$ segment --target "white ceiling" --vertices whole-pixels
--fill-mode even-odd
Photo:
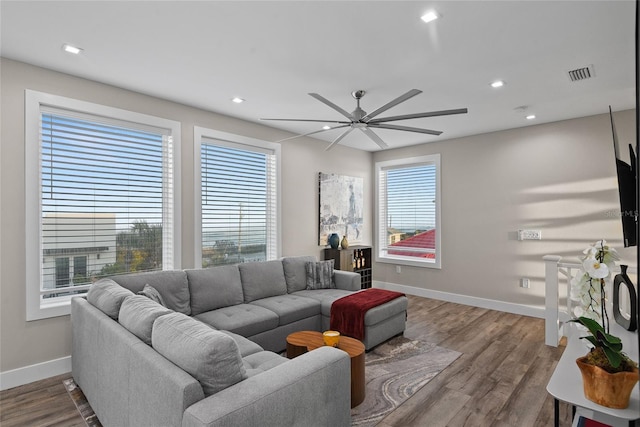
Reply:
[[[53,1],[1,1],[1,56],[255,122],[264,117],[343,120],[338,113],[306,94],[314,91],[350,112],[356,107],[350,92],[359,89],[368,91],[360,106],[369,112],[415,87],[423,92],[378,117],[468,107],[469,114],[402,121],[395,124],[442,130],[441,136],[386,130],[376,131],[392,148],[608,112],[609,104],[614,111],[635,108],[634,27],[635,1],[381,1],[143,1],[139,2]],[[299,134],[319,130],[319,124],[292,122],[259,122]],[[353,132],[340,143],[371,152],[379,148],[361,132]],[[596,78],[571,83],[566,71],[593,64]],[[422,22],[419,16],[434,8],[442,17],[429,25]],[[76,57],[62,51],[63,42],[84,48],[82,55]],[[337,129],[315,135],[329,142],[341,133]],[[502,89],[493,89],[488,85],[497,78],[507,81]],[[240,105],[230,102],[235,95],[247,100]],[[524,120],[526,114],[536,114],[535,121]],[[526,113],[515,111],[518,106],[527,106]]]

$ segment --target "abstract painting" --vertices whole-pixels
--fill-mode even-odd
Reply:
[[[333,233],[337,233],[341,237],[346,236],[349,244],[354,244],[362,241],[363,214],[363,177],[353,177],[335,174],[330,174],[319,172],[319,246],[326,246],[328,242],[328,236]]]

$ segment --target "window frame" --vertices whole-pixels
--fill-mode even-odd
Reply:
[[[442,249],[441,238],[442,234],[441,213],[441,168],[440,153],[426,155],[375,162],[375,239],[376,243],[375,258],[375,262],[387,263],[417,267],[441,269],[442,255]],[[383,208],[382,204],[386,199],[386,193],[382,198],[381,174],[384,170],[391,169],[398,169],[419,166],[419,165],[430,164],[435,165],[435,185],[436,189],[435,224],[436,231],[435,246],[435,260],[428,260],[408,259],[398,256],[388,255],[383,249],[387,248],[386,237],[386,228],[383,233],[382,224],[387,224],[386,210],[386,206],[383,214]],[[384,214],[384,218],[380,217]]]
[[[256,149],[263,152],[266,150],[273,152],[276,158],[275,185],[276,196],[275,221],[275,258],[281,258],[282,243],[281,204],[281,145],[277,143],[262,140],[203,127],[198,126],[194,126],[194,199],[198,203],[195,203],[194,215],[194,268],[202,268],[202,206],[200,202],[202,197],[201,164],[201,148],[203,139],[212,139],[220,141],[224,145],[225,143],[231,146],[245,146],[249,149]]]
[[[75,113],[88,115],[96,119],[103,118],[109,120],[123,121],[165,129],[172,139],[172,193],[173,197],[172,210],[173,222],[171,226],[173,235],[172,248],[173,256],[171,268],[181,268],[181,155],[181,122],[140,113],[27,89],[25,95],[25,253],[26,320],[30,321],[66,315],[70,314],[70,305],[71,295],[42,299],[42,229],[41,180],[40,149],[41,143],[40,128],[42,109],[50,108],[69,111]]]

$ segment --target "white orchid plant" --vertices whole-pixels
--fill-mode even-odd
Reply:
[[[606,300],[605,287],[611,278],[611,273],[615,266],[615,262],[620,259],[616,250],[608,245],[605,240],[601,240],[583,251],[584,255],[581,260],[581,267],[571,281],[570,299],[578,303],[573,309],[573,313],[577,318],[584,317],[592,319],[601,324],[607,333],[609,329],[609,321],[606,309]]]

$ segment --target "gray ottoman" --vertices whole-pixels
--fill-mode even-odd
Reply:
[[[364,318],[365,328],[365,336],[362,341],[367,351],[373,347],[397,335],[402,333],[405,329],[408,300],[405,295],[394,299],[371,309],[367,311]],[[331,307],[334,301],[340,298],[353,294],[353,292],[339,289],[321,289],[319,290],[304,290],[296,292],[293,295],[303,296],[317,300],[321,303],[321,331],[330,329],[330,323]]]
[[[405,295],[394,299],[388,302],[368,310],[364,317],[365,329],[365,334],[363,342],[367,351],[379,344],[399,334],[403,333],[405,329],[408,301]]]

